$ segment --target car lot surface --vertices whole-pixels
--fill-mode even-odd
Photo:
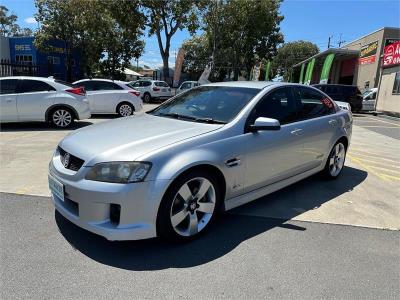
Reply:
[[[367,228],[281,220],[271,218],[243,215],[239,212],[226,214],[209,233],[190,243],[173,245],[156,240],[129,242],[111,242],[77,227],[56,213],[49,198],[8,194],[1,194],[0,208],[1,272],[0,299],[24,298],[45,299],[107,299],[111,298],[128,299],[220,299],[396,299],[400,297],[398,282],[400,261],[399,242],[400,236],[398,231],[371,229]]]

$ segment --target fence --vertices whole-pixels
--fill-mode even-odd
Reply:
[[[11,76],[37,76],[41,73],[47,72],[48,70],[48,66],[31,65],[27,64],[20,64],[10,63],[8,60],[2,59],[0,61],[0,77]]]

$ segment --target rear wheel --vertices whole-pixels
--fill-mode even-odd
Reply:
[[[73,114],[70,109],[66,108],[57,108],[52,111],[50,118],[51,122],[55,127],[60,128],[65,128],[69,127],[73,124],[74,120]]]
[[[157,221],[157,230],[160,237],[172,240],[178,240],[183,241],[192,239],[201,233],[205,232],[216,217],[221,200],[221,193],[217,183],[217,179],[213,175],[203,171],[195,171],[187,174],[176,180],[168,190],[163,199],[160,206]]]
[[[133,114],[135,110],[132,104],[126,103],[120,103],[117,108],[117,112],[119,116],[124,117],[128,116],[133,115]]]
[[[143,101],[146,103],[150,103],[151,101],[151,95],[147,92],[146,92],[143,97]]]
[[[324,174],[327,178],[332,179],[336,179],[341,173],[344,166],[346,154],[346,147],[343,141],[338,141],[333,148],[330,153],[324,170]]]

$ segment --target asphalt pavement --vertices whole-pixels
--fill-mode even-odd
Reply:
[[[354,125],[361,127],[380,134],[385,136],[400,140],[400,119],[398,118],[390,117],[382,115],[378,116],[374,116],[366,114],[354,114]]]
[[[124,242],[111,242],[77,227],[56,213],[49,198],[0,193],[1,286],[0,299],[104,299],[109,298],[150,299],[210,299],[220,298],[231,299],[399,299],[400,265],[400,232],[359,227],[283,220],[229,213],[221,217],[209,232],[193,242],[185,244],[169,244],[156,239],[146,241]]]

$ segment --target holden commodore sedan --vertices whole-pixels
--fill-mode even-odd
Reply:
[[[297,84],[262,82],[229,82],[203,85],[176,96],[148,113],[101,123],[77,130],[60,142],[49,165],[49,184],[55,207],[63,216],[80,227],[111,240],[130,240],[160,237],[175,240],[189,240],[205,232],[220,213],[259,198],[319,172],[331,179],[337,178],[342,171],[352,132],[352,116],[350,111],[339,108],[326,94],[315,88]]]

